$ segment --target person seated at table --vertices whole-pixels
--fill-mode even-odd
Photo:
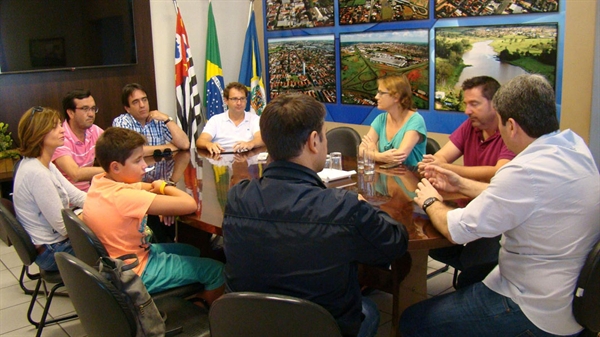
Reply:
[[[310,96],[299,94],[285,94],[277,97],[266,106],[260,120],[260,130],[270,156],[273,161],[268,165],[260,179],[244,180],[232,187],[228,195],[223,224],[224,248],[227,261],[225,268],[226,287],[232,291],[249,291],[281,294],[302,298],[319,304],[331,313],[336,320],[344,336],[375,336],[379,323],[379,313],[374,302],[361,296],[358,274],[358,263],[387,266],[407,250],[408,235],[404,226],[391,218],[388,214],[373,207],[354,191],[326,187],[317,174],[324,166],[327,153],[326,128],[324,124],[325,107]]]
[[[450,140],[438,151],[433,155],[425,155],[422,162],[417,165],[421,174],[428,165],[436,165],[454,172],[463,177],[485,182],[489,182],[497,170],[514,158],[515,154],[507,148],[502,140],[498,127],[499,118],[492,105],[492,98],[501,85],[494,79],[487,76],[480,76],[465,80],[462,85],[464,93],[465,113],[469,118],[450,135]],[[461,271],[457,281],[456,288],[460,288],[483,280],[497,264],[500,246],[498,237],[484,238],[462,245],[430,250],[429,255],[434,259],[449,265]],[[464,207],[470,199],[459,199],[457,205]],[[453,164],[460,156],[464,156],[464,165]]]
[[[251,112],[244,111],[246,104],[248,93],[246,86],[238,82],[230,82],[223,91],[223,95],[228,104],[228,110],[221,114],[217,114],[210,118],[196,142],[197,149],[206,149],[212,154],[219,154],[225,151],[242,152],[250,150],[256,147],[264,146],[261,136],[259,125],[260,117]]]
[[[103,243],[111,257],[117,257],[127,254],[136,254],[140,264],[133,269],[141,278],[149,293],[153,293],[184,285],[198,282],[204,285],[205,289],[199,296],[203,298],[210,304],[223,293],[224,281],[222,274],[223,264],[215,260],[200,257],[200,251],[193,246],[177,243],[150,244],[146,224],[148,214],[167,216],[174,216],[192,213],[197,207],[195,200],[185,192],[160,179],[151,183],[140,182],[147,166],[143,154],[145,138],[135,131],[110,126],[98,140],[96,147],[96,157],[106,172],[94,177],[83,210],[83,220]]]
[[[415,166],[422,160],[426,147],[427,132],[424,119],[414,108],[413,104],[411,86],[405,75],[394,75],[377,79],[378,87],[376,98],[377,102],[377,108],[386,112],[378,115],[372,123],[368,133],[362,138],[361,149],[369,148],[377,162],[390,163],[400,162],[410,166]]]
[[[425,210],[436,229],[451,241],[461,244],[483,237],[491,237],[502,234],[499,264],[484,280],[446,295],[438,296],[416,304],[404,311],[400,321],[400,332],[403,337],[424,336],[573,336],[583,330],[574,318],[572,305],[577,281],[587,255],[600,237],[600,176],[592,154],[582,138],[570,130],[559,132],[553,88],[543,76],[526,74],[515,77],[500,88],[493,98],[493,105],[499,116],[499,129],[503,140],[516,157],[497,171],[490,184],[467,179],[449,170],[433,165],[425,168],[425,177],[417,186],[415,202]],[[437,190],[460,193],[475,198],[464,208],[452,209],[443,203],[443,199]]]
[[[26,111],[20,120],[18,127],[18,134],[20,145],[19,151],[23,158],[20,163],[14,179],[13,199],[16,217],[30,236],[38,252],[35,262],[41,270],[52,271],[58,270],[54,257],[55,252],[66,252],[74,255],[63,220],[61,212],[62,208],[77,207],[82,207],[86,198],[86,193],[78,189],[68,181],[51,161],[52,156],[57,147],[64,145],[64,133],[60,113],[54,109],[37,106]]]

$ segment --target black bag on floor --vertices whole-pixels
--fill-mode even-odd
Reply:
[[[160,313],[153,300],[149,294],[141,279],[132,269],[136,267],[139,263],[136,254],[128,254],[115,259],[110,257],[101,257],[99,261],[99,270],[100,274],[107,278],[117,289],[123,292],[128,300],[128,304],[136,318],[137,330],[136,336],[140,337],[145,336],[164,336],[166,328]],[[124,262],[128,260],[135,260],[135,262],[128,264]]]

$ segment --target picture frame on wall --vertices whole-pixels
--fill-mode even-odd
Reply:
[[[351,34],[340,34],[340,48],[342,104],[371,105],[376,105],[374,98],[378,88],[377,79],[384,76],[406,74],[411,84],[415,106],[420,109],[428,109],[429,105],[429,29],[412,29],[408,30],[382,31]]]
[[[334,12],[334,0],[303,1],[293,0],[265,0],[266,17],[265,19],[267,31],[311,28],[322,27],[330,27],[334,26],[335,13]]]
[[[312,96],[319,101],[325,103],[337,103],[335,50],[334,35],[317,35],[298,37],[268,39],[269,88],[270,100],[281,94],[298,92]]]
[[[429,0],[339,0],[339,25],[346,25],[387,22],[416,20],[424,20],[429,18]]]
[[[558,46],[558,23],[542,23],[538,24],[525,24],[435,28],[435,110],[455,111],[460,112],[465,111],[461,86],[464,80],[477,76],[490,76],[496,79],[501,85],[507,83],[511,79],[521,74],[534,73],[542,75],[556,88],[556,77]]]
[[[33,67],[62,67],[66,66],[65,43],[64,38],[60,37],[59,38],[37,39],[30,39],[29,41],[30,61]]]
[[[473,16],[498,15],[528,14],[539,13],[559,12],[559,0],[496,0],[492,1],[488,0],[472,0],[468,1],[460,0],[435,0],[435,18],[453,18]]]

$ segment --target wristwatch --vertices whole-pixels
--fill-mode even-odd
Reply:
[[[439,199],[435,197],[428,197],[424,202],[422,206],[423,211],[427,212],[425,210],[435,202],[440,200]]]
[[[163,124],[166,124],[174,120],[173,119],[173,118],[169,116],[167,120],[163,122],[165,123]]]

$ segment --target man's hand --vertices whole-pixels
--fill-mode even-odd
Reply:
[[[245,152],[250,150],[254,148],[254,144],[251,142],[239,141],[235,143],[233,147],[234,152]]]
[[[148,118],[147,117],[147,122],[149,122],[153,120],[165,122],[168,120],[169,120],[169,116],[157,110],[154,110],[150,112]]]
[[[418,163],[417,168],[418,166],[418,171],[421,176],[425,175],[424,174],[425,167],[428,165],[438,165],[439,167],[440,161],[440,160],[433,155],[427,154],[425,154],[422,161]]]
[[[438,200],[443,201],[442,197],[435,188],[428,180],[424,178],[419,182],[415,191],[416,195],[414,200],[418,205],[421,209],[426,199],[433,197],[437,198]]]
[[[211,155],[220,154],[225,149],[218,143],[211,143],[213,142],[206,144],[206,149],[208,150]]]
[[[175,223],[175,216],[167,216],[159,215],[159,217],[160,221],[164,223],[166,226],[170,226]]]
[[[429,165],[425,167],[424,173],[424,177],[437,189],[442,191],[454,193],[460,191],[460,182],[462,178],[457,174],[449,170],[440,167],[435,165]]]
[[[358,200],[361,201],[367,201],[362,194],[359,193],[358,196]]]

